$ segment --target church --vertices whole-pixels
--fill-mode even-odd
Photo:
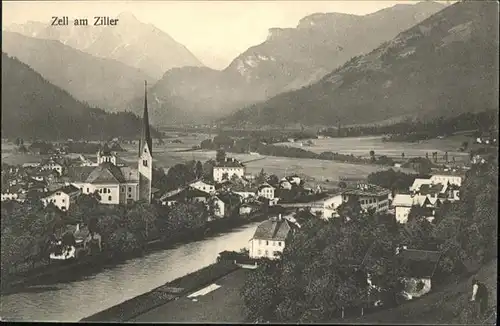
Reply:
[[[98,192],[100,197],[100,203],[105,204],[125,204],[138,201],[143,201],[147,203],[151,203],[152,195],[152,141],[150,132],[147,101],[147,83],[145,83],[145,94],[142,131],[139,146],[137,169],[133,167],[129,167],[117,166],[117,162],[115,154],[105,148],[98,151],[97,159],[97,166],[82,166],[69,169],[67,184],[70,184],[80,189],[82,194],[90,194]]]

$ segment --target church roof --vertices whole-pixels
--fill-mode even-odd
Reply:
[[[94,168],[94,169],[87,178],[86,182],[95,184],[110,183],[125,183],[126,181],[120,169],[113,164],[108,162],[100,165]]]
[[[150,131],[148,112],[147,103],[147,82],[145,82],[145,92],[144,105],[143,120],[143,124],[141,138],[139,145],[139,156],[142,156],[141,155],[144,150],[144,147],[146,143],[151,156],[152,154],[152,141]]]

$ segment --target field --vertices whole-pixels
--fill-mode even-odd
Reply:
[[[388,169],[386,167],[371,165],[357,165],[320,160],[265,156],[246,154],[228,154],[246,163],[248,173],[256,174],[263,168],[267,174],[275,174],[281,177],[287,175],[296,174],[300,175],[308,182],[308,186],[313,186],[319,185],[327,187],[336,183],[340,176],[347,176],[364,177],[373,172]],[[370,150],[374,150],[376,155],[386,155],[396,157],[401,157],[401,153],[405,152],[405,157],[420,156],[424,157],[426,152],[437,151],[441,153],[448,150],[450,159],[455,156],[457,161],[463,158],[467,158],[469,154],[457,152],[458,148],[464,140],[472,141],[464,136],[455,136],[444,139],[435,139],[418,143],[382,142],[381,137],[335,138],[313,140],[314,146],[302,148],[316,152],[330,151],[368,157]],[[201,140],[208,139],[210,135],[189,133],[188,135],[176,136],[176,133],[170,133],[171,138],[165,139],[165,144],[161,145],[154,143],[153,148],[155,165],[162,167],[167,170],[173,165],[191,160],[205,161],[215,157],[215,151],[183,151],[200,144]],[[19,164],[40,161],[43,157],[35,155],[15,153],[13,144],[2,144],[2,161],[11,164]],[[127,151],[118,153],[118,157],[127,163],[135,164],[137,157],[137,144],[122,144],[121,146]],[[283,143],[289,146],[301,146],[297,143]],[[177,139],[182,143],[171,142]],[[92,159],[93,155],[85,155]],[[402,170],[406,172],[413,172],[410,170]]]
[[[463,141],[468,141],[471,145],[473,141],[470,137],[464,136],[453,136],[442,139],[433,139],[416,143],[402,142],[383,142],[381,136],[372,136],[368,137],[337,138],[315,139],[312,140],[313,146],[302,146],[300,141],[292,142],[280,143],[276,145],[283,145],[303,148],[303,149],[318,153],[329,151],[344,154],[352,154],[356,156],[368,157],[371,150],[375,151],[375,155],[384,155],[394,158],[400,158],[403,152],[406,158],[415,157],[425,157],[426,153],[429,153],[429,157],[432,157],[431,153],[437,151],[439,156],[442,156],[447,150],[450,161],[454,155],[456,161],[468,160],[468,153],[458,151]]]
[[[388,169],[386,167],[371,165],[359,165],[340,163],[323,160],[265,156],[246,154],[228,154],[228,155],[246,163],[247,173],[257,174],[263,169],[268,174],[276,174],[279,178],[288,175],[297,174],[303,177],[309,186],[313,187],[317,185],[326,186],[333,185],[338,181],[340,176],[359,177],[364,177],[373,172]],[[191,160],[196,160],[205,161],[215,157],[215,151],[172,152],[169,147],[169,143],[162,147],[156,146],[154,149],[154,160],[156,165],[164,167],[166,170],[173,165]],[[120,153],[120,157],[127,162],[134,162],[136,159],[135,152],[128,151],[125,153]],[[411,172],[411,170],[402,169],[406,172]]]
[[[243,300],[240,295],[240,290],[244,283],[247,271],[243,269],[240,269],[214,282],[221,287],[204,295],[196,297],[196,302],[184,296],[176,300],[154,309],[139,316],[129,322],[140,322],[153,323],[172,322],[211,323],[209,322],[230,323],[240,323],[244,321],[244,305]]]

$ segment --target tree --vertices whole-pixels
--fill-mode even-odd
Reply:
[[[405,157],[405,155],[403,151],[401,155],[402,159],[406,158]]]
[[[223,173],[222,178],[223,181],[228,181],[229,180],[229,176],[228,173]]]
[[[279,178],[274,174],[272,174],[268,176],[267,181],[270,184],[274,186],[278,185],[279,181]]]
[[[375,152],[372,150],[369,152],[371,161],[374,162],[376,160],[375,157]]]
[[[264,169],[261,169],[261,170],[255,179],[255,181],[257,184],[261,184],[265,182],[266,182],[267,179],[266,174],[264,171]]]
[[[203,166],[201,162],[199,161],[197,161],[195,166],[195,170],[194,173],[197,180],[203,176]]]
[[[218,149],[216,153],[216,162],[224,162],[226,159],[226,153],[224,149]]]

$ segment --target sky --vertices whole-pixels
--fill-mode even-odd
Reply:
[[[417,3],[415,1],[279,1],[169,1],[93,1],[2,1],[2,24],[23,23],[29,21],[50,21],[50,16],[67,16],[71,18],[90,18],[94,16],[106,16],[115,17],[122,12],[130,12],[143,22],[152,24],[167,33],[177,41],[185,46],[207,66],[217,69],[223,69],[236,57],[250,47],[262,43],[267,37],[269,28],[278,27],[296,27],[300,19],[313,13],[324,12],[335,12],[362,15],[374,12],[399,3]]]

